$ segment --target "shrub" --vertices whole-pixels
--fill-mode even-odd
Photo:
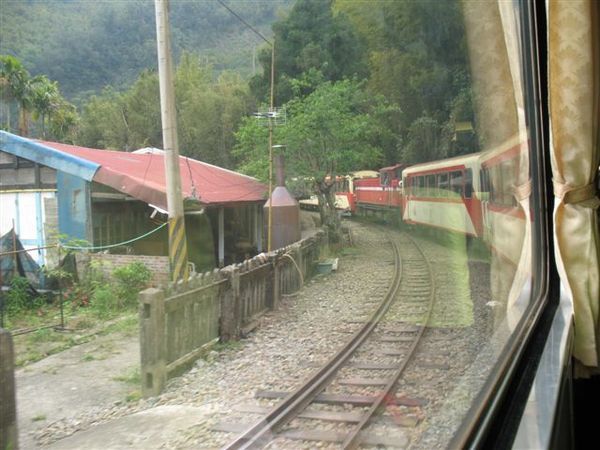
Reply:
[[[116,282],[115,290],[118,298],[123,306],[131,305],[135,305],[137,300],[137,294],[147,286],[152,277],[152,273],[142,262],[135,262],[116,269],[111,273]]]
[[[105,286],[103,287],[97,287],[93,293],[90,304],[91,307],[99,318],[108,318],[115,312],[118,302],[114,290],[109,286]]]
[[[43,298],[34,297],[34,291],[31,287],[26,277],[14,276],[10,284],[10,289],[6,294],[5,298],[7,310],[9,314],[15,314],[24,310],[36,308],[42,306],[44,302]]]

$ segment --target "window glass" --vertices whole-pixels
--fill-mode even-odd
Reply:
[[[461,171],[455,171],[450,174],[450,177],[451,191],[459,196],[463,196],[463,172]]]
[[[471,198],[472,196],[473,188],[473,184],[472,169],[467,169],[465,173],[465,181],[464,190],[465,188],[464,194],[465,198]]]
[[[417,179],[418,191],[417,191],[419,196],[424,197],[422,196],[426,196],[425,177],[423,176],[419,176]]]
[[[306,415],[273,430],[286,434],[267,448],[320,448],[328,444],[291,440],[298,437],[339,437],[364,415],[368,398],[379,395],[419,334],[422,342],[362,436],[375,437],[373,448],[461,448],[450,444],[473,410],[493,394],[502,360],[515,359],[513,340],[526,337],[540,277],[534,268],[540,209],[534,193],[528,196],[535,149],[535,124],[528,121],[535,96],[529,86],[532,68],[522,62],[529,54],[524,0],[369,0],[255,0],[222,2],[172,1],[170,17],[175,85],[179,152],[190,159],[181,159],[181,197],[185,199],[185,224],[168,216],[161,153],[120,155],[123,168],[103,163],[113,152],[101,151],[97,161],[57,175],[22,157],[0,155],[0,238],[11,225],[32,236],[81,233],[122,262],[141,256],[163,277],[147,285],[166,289],[138,312],[138,298],[122,303],[116,282],[85,278],[86,300],[64,297],[64,305],[85,303],[67,329],[89,322],[99,337],[100,322],[128,326],[127,337],[154,324],[161,329],[142,345],[126,345],[156,357],[149,372],[136,371],[139,353],[128,359],[136,363],[111,377],[133,379],[126,400],[122,385],[117,397],[73,417],[39,419],[46,411],[27,411],[25,435],[47,446],[79,429],[157,407],[192,408],[195,422],[168,442],[156,442],[155,448],[223,448],[248,422],[259,419],[354,335],[389,291],[395,296],[370,341],[347,359],[347,363]],[[166,146],[162,139],[160,102],[152,2],[70,0],[58,2],[3,2],[2,53],[24,55],[30,74],[49,75],[50,83],[32,76],[33,100],[22,111],[12,84],[0,100],[0,124],[16,133],[18,127],[35,139],[74,142],[93,148],[128,150]],[[168,288],[170,256],[204,273]],[[298,194],[271,184],[283,165],[273,171],[274,155],[285,157],[285,178],[299,185]],[[39,342],[62,311],[47,313],[46,329],[25,345],[40,346],[40,355],[54,352]],[[163,395],[143,400],[141,386],[156,385],[183,372],[183,376],[165,383]],[[86,179],[110,180],[123,191],[105,192]],[[348,174],[369,170],[369,177],[357,179],[354,195],[334,195],[351,191]],[[188,259],[168,252],[174,244],[187,244]],[[76,164],[75,147],[64,145],[71,153],[54,165]],[[83,357],[82,364],[95,364],[113,350]],[[3,216],[19,208],[26,211],[14,225]],[[313,211],[299,210],[297,199],[305,197]],[[56,192],[54,204],[42,202],[48,191]],[[401,178],[407,183],[405,192],[394,187]],[[65,221],[73,222],[71,230],[59,229]],[[123,249],[108,246],[132,240]],[[397,275],[399,289],[388,289]],[[30,147],[20,144],[18,153],[27,153]],[[156,234],[136,239],[164,225]]]
[[[437,196],[437,187],[436,182],[435,175],[429,175],[426,177],[426,181],[428,192],[428,196],[433,197]]]
[[[437,176],[437,180],[438,190],[440,197],[447,197],[449,193],[449,177],[448,173],[442,173]]]

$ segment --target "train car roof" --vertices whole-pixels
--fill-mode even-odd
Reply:
[[[394,170],[398,168],[406,167],[406,164],[401,163],[397,163],[397,164],[390,166],[384,167],[378,170],[381,172],[382,171],[387,171]]]
[[[357,179],[360,178],[372,178],[380,176],[378,175],[380,174],[376,171],[372,170],[364,170],[360,171],[357,171],[352,173],[353,178]]]
[[[438,160],[429,162],[412,165],[403,170],[403,174],[407,175],[422,172],[439,169],[456,167],[460,166],[469,165],[478,162],[481,157],[482,153],[473,153],[466,155],[462,155],[442,160]]]
[[[515,158],[520,152],[527,151],[528,142],[524,141],[517,135],[512,138],[507,140],[500,145],[492,149],[482,152],[481,161],[481,165],[485,167],[499,163],[507,159]]]

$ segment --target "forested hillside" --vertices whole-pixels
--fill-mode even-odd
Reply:
[[[131,86],[143,70],[157,68],[154,0],[101,1],[79,0],[0,0],[0,54],[9,54],[17,57],[32,75],[42,74],[58,82],[65,97],[76,104],[109,85],[120,90]],[[251,75],[257,63],[253,64],[253,52],[264,42],[216,1],[197,1],[171,0],[171,31],[176,61],[183,50],[201,56],[203,62],[212,64],[218,72],[223,69],[235,70],[245,77]],[[228,4],[265,35],[271,35],[271,24],[279,17],[283,16],[293,2],[289,0],[257,1],[228,1]]]

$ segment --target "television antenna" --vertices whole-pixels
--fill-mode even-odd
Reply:
[[[268,108],[262,108],[257,112],[252,115],[258,119],[263,119],[259,122],[266,126],[271,125],[276,126],[285,125],[287,120],[287,116],[285,107],[280,107]]]

